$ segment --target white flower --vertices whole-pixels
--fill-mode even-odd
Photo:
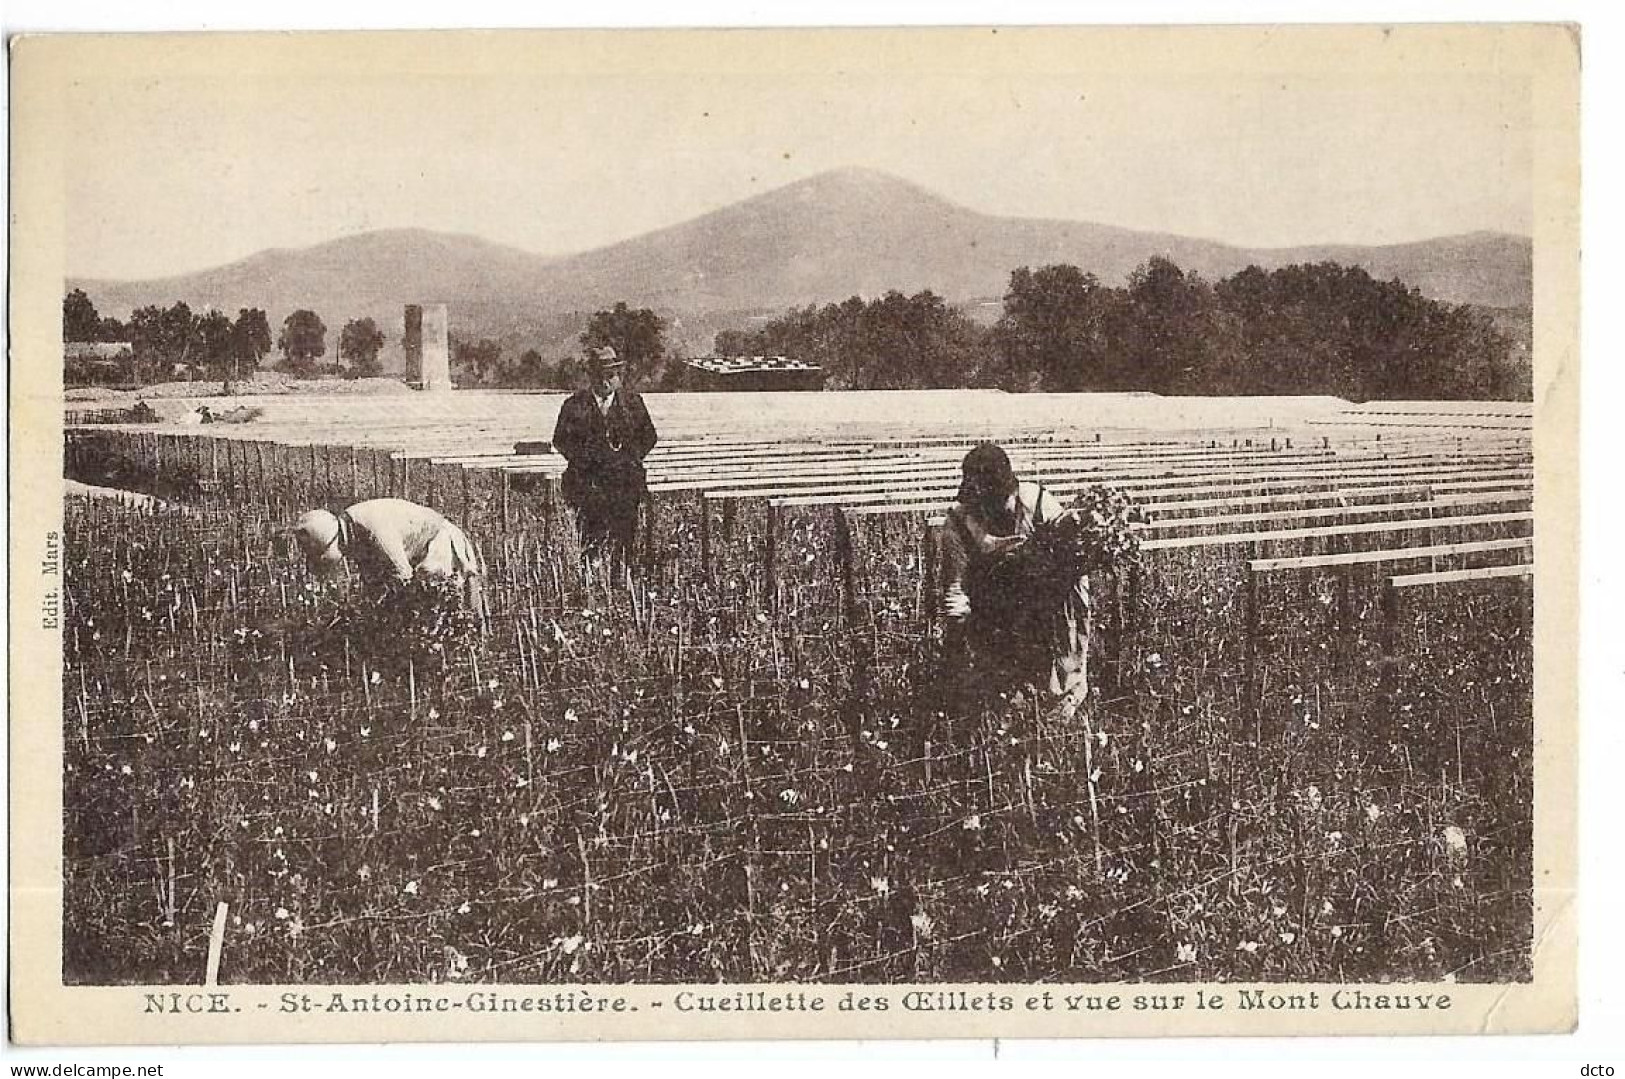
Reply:
[[[456,912],[459,914],[468,914],[471,910],[471,906],[466,900],[458,907]]]
[[[408,882],[403,888],[403,892],[410,895],[418,895],[419,887],[418,881],[414,880]]]
[[[966,818],[962,823],[962,829],[969,831],[973,831],[980,830],[982,826],[981,819],[979,814],[974,814]]]
[[[1192,963],[1196,961],[1197,956],[1197,952],[1194,944],[1188,943],[1180,943],[1176,949],[1176,961],[1180,963]]]
[[[1467,838],[1465,832],[1459,827],[1452,825],[1443,829],[1443,836],[1447,849],[1454,854],[1465,854],[1467,850]]]
[[[890,886],[888,878],[879,876],[871,877],[869,882],[872,890],[881,895],[887,895],[890,891]]]
[[[1382,814],[1381,809],[1374,804],[1365,806],[1365,813],[1369,821],[1376,822]]]
[[[284,907],[278,907],[273,916],[278,920],[287,920],[290,916],[290,912]]]
[[[505,730],[501,737],[501,741],[506,742],[510,742],[514,741],[515,737],[514,733],[510,730]]]
[[[1251,954],[1256,953],[1260,946],[1259,942],[1247,940],[1249,941],[1243,941],[1238,944],[1238,950]]]
[[[561,748],[562,744],[560,740],[555,738],[549,740],[546,744],[546,750],[549,752],[555,752]]]
[[[911,923],[917,935],[926,938],[930,937],[933,927],[933,923],[930,917],[922,912],[916,912],[910,916]]]
[[[427,803],[430,808],[438,812],[442,808],[442,804],[439,798],[434,796],[429,796],[427,799]]]
[[[378,670],[371,671],[370,680],[369,680],[371,684],[376,685],[381,682],[381,674]]]

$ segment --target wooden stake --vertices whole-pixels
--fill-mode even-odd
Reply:
[[[214,916],[207,958],[205,986],[214,986],[218,984],[218,978],[223,948],[223,943],[228,911],[228,903],[218,902]]]
[[[577,835],[578,849],[582,867],[583,879],[583,912],[584,922],[590,926],[592,919],[592,878],[587,847],[583,834],[578,831]]]

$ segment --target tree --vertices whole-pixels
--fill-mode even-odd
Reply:
[[[243,377],[243,372],[257,369],[271,349],[272,341],[267,316],[264,310],[256,308],[242,308],[233,324],[231,355],[232,362],[231,381],[237,381]]]
[[[99,335],[96,339],[105,342],[124,342],[129,340],[125,324],[115,317],[108,316],[101,319],[99,329]]]
[[[132,351],[134,382],[153,382],[157,370],[164,362],[162,324],[163,310],[155,305],[148,305],[132,311],[127,325]]]
[[[310,310],[300,309],[287,316],[277,340],[277,349],[283,353],[286,368],[291,372],[302,377],[309,377],[315,373],[315,361],[326,354],[325,334],[327,329],[320,317]]]
[[[197,348],[197,361],[211,377],[225,380],[229,391],[233,338],[233,324],[230,317],[217,310],[211,308],[197,319],[196,326]]]
[[[183,368],[189,377],[194,373],[197,364],[198,328],[198,319],[184,301],[178,301],[162,312],[159,319],[160,348],[164,363],[172,370],[177,367]]]
[[[501,371],[502,351],[499,343],[483,338],[477,343],[468,342],[453,335],[450,340],[450,355],[453,378],[458,385],[488,385],[497,378]]]
[[[1244,367],[1244,324],[1224,307],[1214,287],[1194,272],[1186,272],[1166,257],[1154,256],[1132,273],[1121,306],[1109,323],[1109,352],[1120,371],[1115,388],[1145,390],[1167,394],[1262,392],[1241,384],[1235,373]]]
[[[992,332],[1003,364],[998,381],[1008,389],[1033,388],[1057,391],[1114,389],[1121,375],[1113,369],[1107,337],[1111,315],[1121,299],[1115,290],[1102,286],[1095,276],[1065,263],[1032,270],[1024,266],[1012,272],[1004,303],[1004,313]]]
[[[734,331],[726,343],[740,354],[788,355],[823,367],[826,389],[952,387],[978,384],[991,362],[986,333],[928,289],[909,297],[895,290],[872,302],[853,296],[838,304],[793,309],[754,332]]]
[[[648,308],[630,310],[625,302],[617,302],[612,310],[599,310],[592,316],[579,340],[585,349],[606,346],[613,347],[620,359],[626,362],[632,371],[645,371],[651,369],[664,357],[666,322]]]
[[[371,377],[381,374],[382,370],[378,357],[385,340],[383,333],[378,328],[371,317],[347,321],[341,332],[339,348],[340,357],[350,363],[352,377]]]
[[[76,289],[66,295],[63,302],[63,341],[68,342],[94,342],[102,339],[101,333],[102,323],[94,304],[84,291]]]
[[[527,387],[543,387],[550,384],[549,380],[552,373],[542,354],[534,348],[529,348],[522,353],[516,366],[510,369],[508,380],[509,384]]]
[[[754,335],[746,330],[726,329],[715,334],[713,342],[713,353],[720,357],[752,355],[753,341]]]

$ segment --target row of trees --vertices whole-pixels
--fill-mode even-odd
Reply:
[[[1158,256],[1140,266],[1123,286],[1108,286],[1076,266],[1061,264],[1013,271],[997,324],[985,328],[929,290],[796,308],[754,330],[725,330],[715,335],[714,350],[721,355],[782,354],[819,364],[831,389],[890,389],[977,386],[1023,391],[1149,391],[1167,394],[1330,394],[1353,399],[1519,398],[1530,394],[1530,373],[1488,311],[1434,301],[1397,281],[1377,281],[1362,269],[1329,262],[1267,271],[1253,266],[1213,283]],[[128,340],[137,376],[180,369],[229,380],[257,367],[272,346],[263,310],[243,309],[235,321],[214,310],[196,316],[182,303],[133,311],[128,324],[99,317],[88,297],[76,290],[64,301],[64,335],[69,341]],[[578,340],[583,348],[610,344],[628,362],[644,389],[686,389],[682,357],[667,346],[668,323],[653,310],[620,304],[592,314]],[[452,377],[460,385],[572,389],[584,376],[577,356],[550,361],[533,347],[511,358],[495,340],[451,338]],[[276,339],[280,368],[305,377],[339,369],[350,375],[378,374],[383,335],[371,319],[350,320],[340,334],[339,355],[348,367],[322,367],[327,329],[315,312],[299,310],[286,318]]]
[[[242,308],[235,319],[213,308],[196,314],[183,301],[164,308],[152,304],[132,311],[127,321],[101,316],[89,296],[77,288],[65,296],[63,306],[64,342],[127,346],[106,357],[68,354],[64,376],[68,382],[108,381],[146,383],[174,378],[222,380],[227,386],[252,376],[274,347],[266,312],[257,308]],[[274,367],[302,377],[338,372],[337,365],[324,371],[320,361],[327,352],[325,323],[313,311],[299,310],[286,317],[275,338],[275,347],[280,356]],[[341,372],[354,377],[380,374],[379,353],[386,339],[371,318],[348,321],[340,334],[339,355],[348,366]]]
[[[787,354],[824,366],[827,387],[871,389],[976,386],[1045,391],[1149,391],[1167,394],[1330,394],[1355,399],[1515,398],[1529,395],[1529,371],[1514,360],[1513,344],[1485,311],[1431,300],[1397,281],[1379,282],[1362,269],[1327,262],[1265,271],[1253,266],[1213,284],[1159,256],[1138,267],[1124,287],[1109,287],[1076,266],[1061,264],[1013,271],[998,323],[985,330],[928,291],[795,309],[753,332],[725,331],[715,339],[719,354]]]
[[[636,372],[641,387],[659,390],[682,390],[684,365],[681,356],[667,345],[668,322],[650,308],[633,309],[619,301],[614,307],[593,313],[578,340],[584,354],[587,348],[609,346]],[[574,354],[551,361],[533,347],[510,360],[499,343],[488,339],[464,340],[453,334],[450,346],[453,381],[460,386],[495,386],[521,388],[577,389],[586,377],[580,357]]]
[[[998,382],[996,355],[985,331],[928,289],[909,297],[895,290],[867,303],[856,295],[841,303],[794,309],[755,332],[723,331],[717,335],[714,346],[719,355],[785,355],[815,363],[824,368],[826,389],[898,389],[986,385]]]

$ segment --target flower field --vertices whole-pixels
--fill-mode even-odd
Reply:
[[[1107,481],[1149,512],[1139,570],[1097,585],[1091,701],[1073,717],[941,664],[934,600],[934,529],[961,445],[864,455],[851,472],[836,448],[731,468],[746,450],[673,447],[655,466],[644,569],[630,586],[582,568],[546,466],[410,460],[302,447],[178,436],[166,451],[146,435],[104,435],[94,448],[101,474],[178,500],[166,511],[74,498],[66,506],[64,654],[64,978],[76,984],[201,981],[216,904],[227,903],[223,983],[1282,980],[1520,980],[1530,976],[1532,751],[1528,447],[1494,435],[1475,445],[1314,440],[1224,447],[1215,439],[1032,445],[1012,450],[1019,468],[1064,492]],[[482,631],[417,590],[383,600],[309,577],[274,530],[300,508],[382,493],[409,493],[470,526],[488,565],[489,625]]]

